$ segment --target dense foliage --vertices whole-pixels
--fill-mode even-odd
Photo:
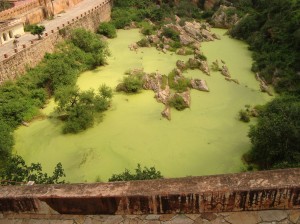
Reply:
[[[254,72],[259,72],[267,82],[272,83],[278,92],[288,92],[300,94],[300,77],[298,73],[300,70],[300,65],[299,61],[300,55],[300,1],[284,0],[263,0],[259,1],[249,0],[241,0],[236,3],[238,10],[243,11],[245,15],[241,21],[231,29],[230,34],[234,37],[242,39],[248,42],[253,53],[254,64],[252,68]]]
[[[104,22],[100,24],[97,31],[98,33],[103,35],[109,38],[113,38],[117,37],[116,29],[113,23],[109,22]]]
[[[108,109],[110,105],[110,101],[112,97],[112,89],[106,86],[107,85],[102,85],[99,89],[97,94],[95,94],[94,90],[89,90],[80,92],[78,87],[70,86],[66,88],[62,88],[57,91],[55,95],[55,100],[58,104],[57,111],[66,121],[63,128],[63,133],[77,133],[86,129],[93,126],[95,118],[95,115]]]
[[[231,29],[230,33],[233,37],[241,39],[248,42],[253,53],[254,65],[253,63],[252,70],[259,73],[263,79],[274,86],[276,91],[283,95],[264,106],[262,111],[260,111],[257,125],[251,127],[249,134],[252,144],[252,149],[249,153],[245,154],[244,158],[253,168],[252,163],[260,169],[266,169],[292,167],[300,167],[299,129],[300,111],[299,97],[300,91],[300,65],[299,61],[300,57],[300,2],[291,0],[241,0],[234,2],[240,15],[244,14],[244,17]],[[245,111],[241,111],[239,115],[242,120],[247,121],[250,119]]]
[[[151,168],[145,167],[142,169],[140,164],[138,164],[136,170],[135,168],[135,173],[131,173],[127,168],[123,173],[119,174],[113,174],[112,176],[109,180],[109,182],[122,181],[144,180],[153,179],[158,179],[163,178],[163,177],[160,172],[155,169],[155,167],[149,167]]]
[[[178,2],[173,0],[159,0],[155,1],[151,0],[114,0],[114,7],[112,13],[112,23],[119,29],[128,26],[133,22],[141,23],[144,19],[148,19],[157,24],[161,24],[165,22],[165,20],[174,19],[176,14],[182,18],[186,18],[189,19],[193,18],[200,19],[206,17],[206,13],[201,11],[200,4],[198,6],[191,2],[191,0],[182,0]],[[174,3],[177,2],[177,4]]]
[[[122,81],[117,87],[116,90],[119,91],[123,91],[127,93],[138,93],[141,89],[142,91],[143,83],[143,79],[142,81],[143,74],[141,73],[142,74],[129,75],[125,76]]]
[[[6,167],[2,171],[0,168],[0,183],[3,185],[12,185],[25,183],[29,181],[33,181],[37,184],[56,184],[65,183],[65,181],[60,179],[65,176],[64,170],[61,163],[58,163],[54,169],[52,177],[47,174],[48,173],[43,173],[41,163],[32,163],[28,166],[23,159],[19,156],[11,156],[6,162]]]
[[[1,0],[0,3],[0,12],[10,8],[13,7],[13,3],[10,2],[6,0]]]
[[[0,87],[0,160],[1,169],[5,165],[4,162],[9,160],[11,155],[11,149],[13,145],[13,138],[11,134],[18,125],[25,124],[39,115],[39,110],[51,96],[58,95],[64,89],[74,89],[79,74],[83,71],[94,68],[105,63],[105,58],[108,53],[106,45],[97,35],[82,29],[76,29],[70,35],[70,40],[61,43],[57,48],[53,54],[46,54],[41,63],[34,68],[28,70],[28,72],[21,77],[15,82],[8,81]],[[97,112],[103,110],[108,107],[108,97],[100,94],[92,96],[95,103],[95,109]],[[70,119],[76,117],[81,117],[80,113],[86,115],[84,110],[82,110],[83,99],[76,108],[79,110],[70,112]],[[93,121],[93,117],[89,116],[89,124]],[[104,94],[108,94],[109,90],[105,87]],[[80,97],[84,98],[85,93],[81,93]],[[77,118],[71,121],[78,122]],[[80,126],[80,128],[85,129],[85,126]],[[62,103],[58,99],[58,104]],[[69,99],[61,97],[60,99]]]
[[[250,131],[249,136],[253,145],[252,150],[244,156],[247,162],[253,163],[258,165],[260,169],[266,169],[290,167],[300,167],[300,98],[293,96],[285,96],[276,99],[273,101],[267,104],[261,112],[256,126],[252,126]]]

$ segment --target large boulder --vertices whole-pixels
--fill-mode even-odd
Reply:
[[[186,65],[184,61],[178,60],[177,60],[176,64],[177,68],[181,70],[182,71],[184,71],[186,69]]]
[[[164,104],[167,104],[170,96],[170,88],[168,85],[164,88],[166,89],[160,89],[156,92],[155,97],[156,98],[158,102],[160,102]]]
[[[134,43],[128,46],[131,51],[137,51],[139,47],[137,43]]]
[[[202,91],[209,92],[209,89],[207,85],[205,80],[195,79],[191,79],[191,86],[194,90],[195,89]]]
[[[231,76],[229,72],[228,67],[224,64],[223,63],[221,70],[221,74],[225,76],[226,77],[231,78]]]
[[[156,35],[151,35],[147,37],[149,38],[148,39],[150,43],[159,44],[160,42],[160,40],[158,36]]]
[[[185,32],[184,34],[180,34],[180,42],[181,44],[186,46],[187,45],[191,44],[195,42],[195,39],[194,39],[187,34]]]
[[[176,54],[181,55],[186,55],[186,50],[183,46],[182,48],[177,49]]]
[[[236,13],[232,14],[233,13],[228,13],[229,11],[233,11],[237,9],[234,7],[229,6],[221,5],[217,11],[216,11],[212,17],[212,22],[214,27],[221,28],[230,28],[234,25],[239,21],[239,18],[237,14]]]
[[[151,90],[155,91],[155,92],[159,90],[160,82],[160,81],[162,78],[160,74],[147,74],[143,76],[143,88],[147,90]]]
[[[210,71],[207,61],[201,60],[200,63],[200,70],[204,72],[205,74],[210,75]]]

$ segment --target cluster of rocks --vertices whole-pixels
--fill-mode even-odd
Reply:
[[[216,39],[220,39],[220,37],[216,34],[211,32],[211,25],[205,22],[199,22],[195,21],[189,22],[188,21],[184,22],[182,26],[180,25],[181,21],[181,20],[178,16],[175,24],[171,23],[164,26],[170,28],[178,33],[180,38],[180,43],[185,46],[196,43],[211,41],[213,41]]]
[[[221,28],[227,28],[227,29],[232,27],[240,20],[239,16],[235,13],[230,13],[236,11],[236,8],[231,6],[229,6],[221,5],[217,11],[216,11],[212,17],[211,22],[212,23],[214,27]]]
[[[214,62],[213,62],[212,66],[213,70],[218,71],[220,71],[223,76],[225,76],[225,80],[235,82],[233,83],[239,84],[239,81],[236,79],[234,79],[232,78],[228,68],[223,60],[221,60],[222,64],[222,65],[220,68],[219,61],[217,60]]]
[[[193,58],[189,58],[188,62],[187,63],[187,67],[191,69],[198,69],[205,73],[205,74],[210,75],[210,70],[208,64],[206,60],[202,60],[198,58],[197,57],[197,56]]]
[[[189,108],[191,103],[190,88],[195,89],[201,91],[209,92],[209,89],[205,81],[200,79],[190,79],[188,84],[188,88],[182,92],[175,92],[171,90],[169,83],[169,77],[168,77],[157,72],[155,73],[146,73],[141,69],[133,69],[126,72],[126,75],[135,76],[142,76],[142,83],[143,83],[142,87],[146,90],[150,90],[154,91],[155,95],[155,99],[159,102],[164,104],[165,106],[164,110],[161,112],[162,116],[170,120],[171,118],[171,107],[169,104],[170,101],[175,98],[179,98],[182,100],[184,108]],[[181,67],[181,69],[177,68],[173,70],[174,74],[175,74],[171,81],[175,83],[178,83],[180,79],[187,79],[182,75],[182,71],[185,70],[185,67]],[[122,82],[117,87],[117,91],[122,91]],[[184,62],[178,60],[177,64],[179,65],[186,66]]]
[[[171,46],[174,41],[171,38],[164,36],[164,28],[168,28],[172,30],[177,33],[178,33],[179,37],[180,44],[183,46],[177,49],[176,53],[180,55],[189,55],[194,53],[193,50],[199,50],[200,42],[212,41],[216,39],[221,39],[217,34],[211,32],[211,25],[205,22],[190,21],[192,22],[185,21],[187,22],[182,22],[180,18],[176,16],[176,22],[167,24],[157,31],[157,33],[152,35],[147,36],[146,39],[149,44],[146,44],[147,47],[151,46],[155,46],[159,50],[165,53],[172,48]],[[134,46],[129,48],[132,50],[135,50]]]

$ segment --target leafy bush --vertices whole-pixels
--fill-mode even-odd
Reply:
[[[85,130],[93,126],[95,114],[107,110],[109,107],[112,96],[112,92],[111,88],[107,87],[106,85],[102,85],[99,89],[96,95],[93,90],[91,90],[80,92],[78,87],[74,87],[62,88],[57,91],[55,95],[55,101],[58,103],[57,112],[65,118],[67,118],[63,128],[63,133],[77,133]]]
[[[173,107],[178,110],[181,111],[187,108],[188,108],[188,107],[184,100],[181,96],[175,94],[171,99],[170,98],[168,104],[172,107]]]
[[[54,169],[52,177],[47,174],[42,172],[42,167],[40,163],[32,163],[29,167],[25,162],[20,156],[12,156],[6,161],[4,170],[0,170],[0,180],[2,180],[2,184],[12,185],[20,183],[28,182],[29,181],[33,181],[37,184],[58,184],[65,183],[65,181],[60,179],[65,176],[64,170],[61,163],[58,163]],[[9,180],[9,182],[5,181]]]
[[[169,27],[164,27],[162,33],[162,35],[171,39],[176,42],[179,42],[180,40],[179,36],[179,32],[176,31]]]
[[[123,91],[129,93],[135,93],[139,92],[142,88],[143,83],[142,76],[138,75],[131,75],[124,77],[122,83],[118,85],[117,90],[118,91]]]
[[[122,181],[145,180],[154,179],[158,179],[163,178],[163,177],[160,172],[155,169],[155,167],[149,167],[151,168],[145,167],[142,169],[140,164],[138,164],[136,170],[135,168],[135,173],[132,174],[128,169],[124,169],[126,170],[122,173],[120,174],[113,174],[111,178],[110,177],[109,182]]]
[[[139,23],[139,27],[141,28],[141,33],[144,35],[151,35],[155,33],[154,31],[155,27],[148,22],[142,21],[144,22]]]
[[[260,169],[267,169],[289,167],[295,167],[300,165],[300,134],[299,130],[300,112],[300,104],[299,97],[291,96],[287,96],[276,99],[267,104],[259,116],[257,125],[251,127],[249,134],[253,146],[248,156],[248,162],[253,163],[258,165]]]
[[[187,78],[182,76],[176,78],[176,74],[173,70],[168,76],[168,81],[170,88],[174,89],[177,92],[183,92],[187,91],[190,86],[190,79]]]
[[[243,110],[240,110],[239,113],[239,120],[240,120],[244,122],[249,122],[250,121],[250,117],[247,111]]]
[[[109,38],[113,38],[117,37],[116,29],[113,23],[109,22],[102,22],[99,26],[97,31],[98,33],[103,35]]]
[[[137,42],[138,46],[142,47],[146,47],[150,46],[150,43],[148,39],[144,38],[141,39],[141,40]]]

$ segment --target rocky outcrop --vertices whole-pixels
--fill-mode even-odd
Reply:
[[[195,69],[200,67],[200,60],[198,59],[193,58],[189,58],[188,63],[188,67],[191,69]]]
[[[128,46],[131,51],[137,51],[139,47],[137,43],[134,43]]]
[[[190,91],[191,90],[187,90],[187,91],[180,93],[176,93],[175,92],[174,97],[181,97],[183,100],[185,104],[184,106],[187,108],[190,107],[191,102]]]
[[[207,61],[196,58],[189,58],[188,62],[187,63],[189,68],[192,69],[199,69],[203,72],[208,75],[210,75],[210,71]]]
[[[182,71],[186,70],[187,67],[184,61],[178,60],[176,63],[177,68],[181,70]]]
[[[205,74],[210,75],[210,71],[207,61],[203,60],[200,60],[200,70],[205,73]]]
[[[156,92],[159,90],[161,81],[162,79],[162,75],[160,74],[145,74],[143,78],[143,88],[147,90],[152,90]]]
[[[221,74],[228,78],[231,78],[231,76],[227,66],[224,64],[223,64],[221,68]]]
[[[207,85],[205,80],[195,79],[191,79],[191,82],[190,83],[192,88],[195,89],[202,91],[209,92],[209,89]]]
[[[217,11],[216,11],[212,17],[212,23],[214,27],[221,28],[230,28],[234,25],[239,21],[239,18],[237,14],[235,13],[232,14],[231,12],[237,9],[234,7],[229,6],[221,5]]]
[[[166,89],[158,89],[158,90],[155,94],[155,99],[156,97],[157,101],[162,103],[166,105],[168,102],[170,95],[170,89],[168,85],[164,88]]]
[[[171,108],[168,106],[164,107],[166,108],[161,112],[161,115],[165,118],[169,120],[171,120]]]
[[[260,83],[260,88],[262,92],[266,92],[269,96],[273,96],[273,95],[271,91],[264,80],[262,79],[258,73],[256,73],[256,78]]]

